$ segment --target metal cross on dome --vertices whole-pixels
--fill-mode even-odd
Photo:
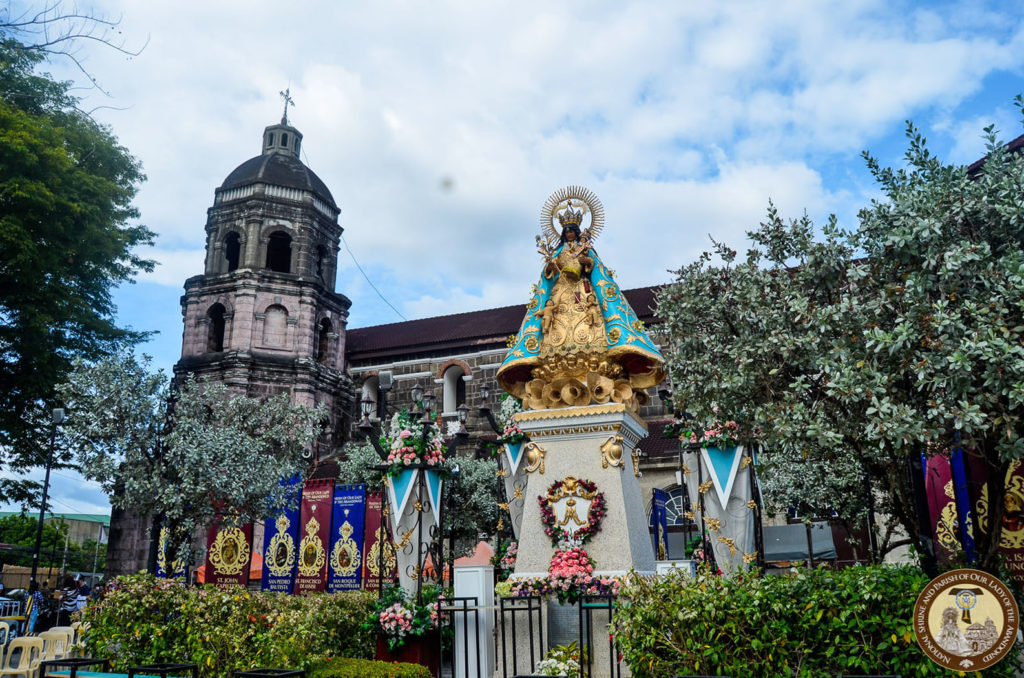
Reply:
[[[287,125],[288,123],[287,115],[289,106],[294,107],[295,103],[290,94],[290,85],[286,90],[278,92],[284,101],[284,109],[282,119],[282,124]]]

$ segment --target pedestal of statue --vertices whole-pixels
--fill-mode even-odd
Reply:
[[[546,576],[555,548],[545,530],[538,496],[546,496],[552,483],[570,477],[595,483],[604,500],[607,511],[596,532],[582,545],[594,561],[595,576],[626,575],[631,569],[643,574],[654,574],[655,558],[649,534],[648,521],[637,478],[638,472],[633,453],[638,442],[648,434],[646,424],[622,404],[610,404],[528,411],[516,415],[516,419],[529,440],[524,461],[528,472],[522,523],[514,578]],[[576,517],[586,521],[586,516],[580,509]],[[555,519],[564,519],[564,513]]]
[[[655,558],[649,534],[648,521],[637,478],[639,473],[633,454],[637,444],[647,433],[646,424],[623,404],[611,404],[528,411],[516,415],[517,422],[530,441],[524,451],[527,478],[517,560],[512,578],[547,577],[550,563],[556,549],[545,529],[539,497],[548,497],[551,486],[557,481],[589,481],[603,497],[606,512],[597,529],[581,546],[594,561],[594,577],[624,576],[632,570],[642,574],[654,574]],[[607,676],[614,664],[609,646],[607,626],[610,621],[607,610],[591,611],[593,627],[584,636],[589,638],[593,676]],[[588,520],[589,501],[580,496],[563,497],[553,511],[555,524],[566,530]],[[528,629],[524,628],[504,650],[508,656],[531,657]],[[578,636],[578,628],[560,628],[555,635],[562,639]],[[538,662],[548,648],[533,647],[533,658]],[[546,627],[555,620],[548,607],[545,611]],[[561,616],[578,618],[578,608],[573,605],[572,614]],[[568,511],[567,499],[574,499],[574,511]],[[553,629],[547,627],[544,635],[550,640]],[[517,630],[524,624],[517,618]],[[623,665],[621,675],[629,675]],[[511,625],[512,618],[501,621]]]

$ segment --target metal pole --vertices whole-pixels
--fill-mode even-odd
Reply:
[[[94,552],[94,559],[92,571],[93,573],[97,573],[98,557],[98,551],[100,540],[102,536],[102,532],[103,526],[101,522],[98,526],[98,530],[95,549]]]
[[[42,495],[35,545],[33,552],[30,582],[36,580],[40,550],[42,542],[44,521],[47,502],[49,481],[55,446],[56,426],[64,421],[64,409],[57,408],[52,411],[50,445],[45,470],[44,485]]]

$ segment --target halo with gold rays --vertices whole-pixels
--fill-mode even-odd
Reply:
[[[540,222],[543,234],[549,247],[555,247],[560,239],[561,233],[554,223],[557,215],[567,207],[570,200],[576,201],[576,209],[582,207],[585,215],[590,213],[590,225],[583,233],[591,243],[599,236],[604,226],[604,212],[603,205],[595,194],[587,188],[582,186],[573,185],[561,188],[550,195],[546,201],[541,211]]]

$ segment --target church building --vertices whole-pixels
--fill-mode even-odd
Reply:
[[[176,379],[190,374],[222,382],[234,392],[254,397],[288,393],[294,403],[323,406],[327,413],[323,434],[309,454],[315,478],[336,476],[336,459],[360,419],[360,401],[369,398],[380,406],[386,398],[389,412],[410,407],[413,386],[434,393],[443,430],[457,419],[460,404],[469,408],[470,443],[460,454],[483,454],[486,441],[497,437],[479,412],[486,384],[492,409],[500,407],[496,374],[523,319],[524,305],[518,305],[348,330],[349,299],[335,289],[340,236],[339,208],[325,183],[299,159],[303,135],[284,118],[263,131],[261,153],[237,166],[217,189],[207,215],[205,271],[185,281],[181,305],[184,326],[181,358],[173,368]],[[672,416],[660,398],[663,385],[650,388],[640,412],[650,432],[639,444],[639,483],[649,512],[654,488],[666,490],[670,557],[682,558],[685,542],[696,534],[689,498],[679,476],[681,442],[663,433]],[[149,518],[116,509],[112,515],[107,575],[136,572],[147,567]],[[656,325],[655,286],[622,291],[644,326]]]

